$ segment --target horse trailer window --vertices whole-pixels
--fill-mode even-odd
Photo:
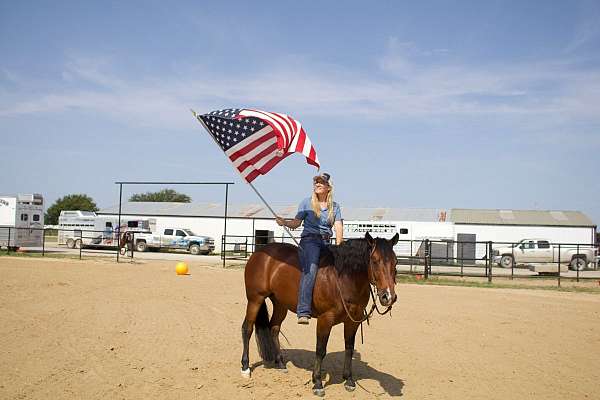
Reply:
[[[128,221],[127,225],[128,225],[129,228],[137,228],[138,226],[138,221]]]
[[[402,234],[408,234],[408,229],[406,228],[401,228],[400,230],[399,228],[399,233]]]
[[[110,222],[106,222],[105,227],[108,228],[112,228],[112,222],[108,221]]]
[[[28,214],[21,214],[20,218],[22,222],[23,221],[28,221]]]
[[[164,231],[164,235],[173,235],[173,229],[165,229]]]
[[[33,221],[38,222],[40,219],[40,215],[36,214],[34,214],[33,217]]]

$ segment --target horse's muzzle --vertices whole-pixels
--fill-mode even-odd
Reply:
[[[392,295],[389,289],[386,290],[381,292],[380,291],[379,298],[381,305],[387,307],[392,305],[397,299],[397,295],[395,294]]]

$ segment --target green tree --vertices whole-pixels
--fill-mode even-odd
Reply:
[[[59,216],[62,210],[98,211],[98,208],[93,199],[85,194],[70,194],[56,200],[47,210],[45,216],[45,223],[51,225],[57,225]]]
[[[172,202],[191,203],[191,197],[185,194],[179,193],[172,189],[163,189],[157,192],[149,192],[138,194],[133,194],[129,199],[129,201],[134,202]]]

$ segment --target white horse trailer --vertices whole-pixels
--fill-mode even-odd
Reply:
[[[81,246],[108,247],[118,247],[119,233],[130,232],[151,233],[156,223],[155,219],[144,219],[127,217],[121,217],[120,226],[118,217],[110,216],[98,216],[95,212],[76,210],[62,210],[59,219],[58,245],[65,245],[70,248],[78,248]]]
[[[41,247],[43,240],[44,214],[44,204],[42,195],[38,194],[20,194],[15,196],[0,196],[0,246],[15,249],[22,247]]]
[[[451,258],[454,251],[453,240],[454,242],[454,224],[450,222],[431,222],[409,221],[377,221],[355,220],[344,220],[344,238],[360,238],[364,237],[365,233],[369,232],[371,236],[389,239],[397,233],[399,234],[399,241],[393,249],[398,257],[413,257],[421,254],[424,250],[424,241],[427,239],[436,241],[435,249],[432,248],[432,252],[442,254],[447,258]]]

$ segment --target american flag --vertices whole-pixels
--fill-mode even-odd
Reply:
[[[245,180],[250,183],[258,176],[266,174],[276,165],[286,157],[296,152],[303,153],[308,163],[319,168],[319,163],[315,149],[299,121],[295,120],[289,116],[284,114],[248,109],[226,109],[202,115],[195,115],[229,158]]]

